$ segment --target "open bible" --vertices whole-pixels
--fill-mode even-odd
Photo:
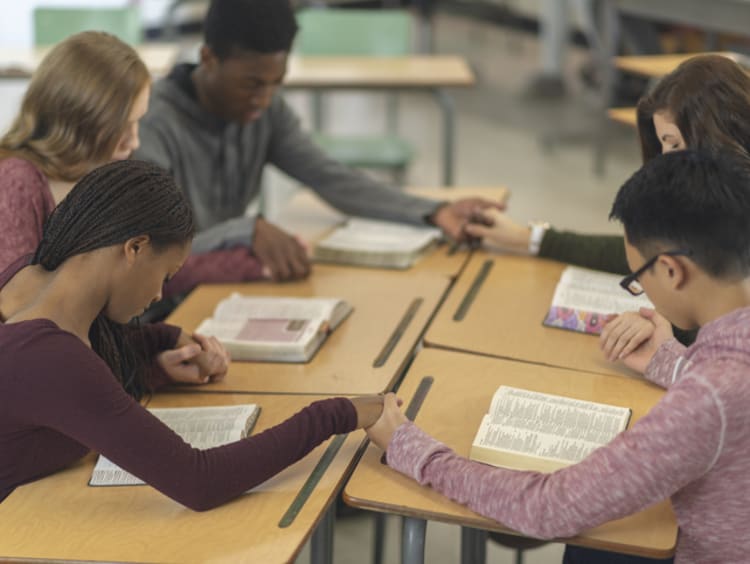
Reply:
[[[233,360],[273,361],[286,362],[306,362],[314,355],[330,332],[334,330],[352,311],[352,306],[343,300],[334,298],[293,298],[245,296],[235,293],[217,304],[212,318],[204,320],[196,330],[197,333],[213,336],[220,340],[230,352]]]
[[[470,458],[491,465],[514,469],[550,472],[582,460],[595,449],[608,443],[618,434],[626,429],[631,413],[628,408],[592,402],[500,385],[493,397],[489,411],[484,417],[471,447]]]
[[[244,404],[240,405],[196,407],[182,408],[156,408],[148,410],[195,448],[205,449],[223,445],[240,440],[250,434],[260,412],[260,407],[255,404]],[[88,485],[95,486],[144,485],[143,481],[124,470],[100,454]]]
[[[547,326],[598,335],[602,330],[607,320],[615,315],[629,311],[636,311],[641,307],[654,307],[645,295],[633,296],[619,286],[621,276],[577,267],[568,266],[564,271],[556,287],[550,308],[543,322]]]
[[[411,266],[430,248],[441,238],[441,231],[435,228],[411,226],[391,222],[352,218],[317,243],[314,249],[313,258],[318,261],[387,268],[405,269]]]

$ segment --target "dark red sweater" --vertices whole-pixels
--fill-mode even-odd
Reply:
[[[336,398],[315,402],[283,423],[250,438],[208,450],[193,449],[125,392],[103,360],[76,337],[45,318],[0,325],[0,501],[10,494],[16,486],[36,480],[68,466],[92,450],[100,453],[173,499],[195,510],[205,510],[215,507],[252,488],[299,459],[333,434],[349,432],[356,427],[356,410],[347,398]],[[146,330],[146,338],[155,350],[163,350],[165,342],[174,342],[174,328],[161,324]],[[25,263],[17,260],[0,278],[0,289]]]

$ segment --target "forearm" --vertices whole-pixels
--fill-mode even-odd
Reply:
[[[675,339],[671,339],[660,346],[649,363],[644,374],[645,378],[665,389],[670,387],[675,381],[681,366],[681,361],[687,348]]]
[[[251,281],[263,278],[263,265],[255,256],[251,255],[247,246],[240,246],[230,249],[218,250],[189,256],[179,271],[164,287],[164,298],[185,293],[191,290],[199,284],[210,283],[227,283]]]
[[[590,235],[559,231],[550,228],[545,234],[542,240],[538,256],[555,260],[578,266],[619,274],[628,274],[630,271],[625,254],[623,237],[612,235]]]
[[[243,216],[224,221],[200,232],[193,238],[192,251],[193,254],[200,254],[216,250],[229,249],[239,246],[250,247],[253,237],[255,221],[255,217],[249,217]]]
[[[722,432],[718,407],[702,385],[693,381],[687,386],[672,391],[647,415],[607,445],[596,450],[581,462],[550,474],[513,471],[484,465],[459,457],[444,445],[427,436],[410,422],[397,428],[388,447],[388,465],[484,515],[526,535],[542,538],[569,537],[589,528],[633,513],[669,496],[707,471],[715,458]]]

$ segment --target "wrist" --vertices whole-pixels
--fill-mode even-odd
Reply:
[[[528,242],[526,250],[530,256],[538,256],[542,242],[547,231],[550,227],[549,223],[540,221],[530,221],[528,227],[529,231]]]
[[[423,219],[429,225],[433,226],[440,227],[439,222],[439,218],[442,212],[446,209],[450,202],[442,202],[429,214],[425,215]]]

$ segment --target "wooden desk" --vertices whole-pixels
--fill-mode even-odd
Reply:
[[[0,48],[0,78],[26,78],[31,76],[52,46],[46,46],[30,49],[8,48]],[[182,46],[175,43],[145,43],[134,47],[153,76],[162,76],[168,73]]]
[[[561,263],[535,258],[493,254],[483,251],[474,254],[444,302],[425,336],[425,345],[463,351],[603,374],[634,375],[628,368],[607,362],[598,348],[598,337],[544,326],[542,322],[550,306],[556,285],[565,266]],[[454,316],[464,300],[469,290],[487,261],[493,264],[461,321],[454,320]]]
[[[336,88],[340,89],[415,89],[445,87],[472,87],[476,81],[475,75],[463,57],[452,55],[415,55],[398,57],[342,56],[292,56],[289,60],[288,71],[284,83],[287,88],[324,89]]]
[[[67,470],[19,488],[0,504],[0,561],[16,561],[22,559],[66,561],[147,562],[288,562],[294,559],[336,495],[349,472],[364,435],[359,431],[350,434],[291,525],[286,528],[278,528],[278,523],[325,450],[329,441],[255,491],[214,510],[196,514],[148,486],[92,488],[87,486],[95,458],[91,455]],[[183,406],[258,403],[263,409],[253,432],[258,432],[282,421],[317,398],[304,396],[178,394],[154,396],[152,406]]]
[[[659,55],[629,56],[619,56],[614,58],[615,66],[618,70],[644,76],[651,78],[659,78],[671,72],[684,62],[694,57],[708,54],[724,56],[744,66],[749,62],[747,56],[731,52],[708,52],[704,53],[694,53]]]
[[[375,90],[382,89],[427,90],[435,95],[443,116],[443,181],[445,185],[452,185],[454,180],[454,144],[455,114],[452,99],[445,89],[449,87],[469,87],[475,84],[475,75],[464,58],[453,55],[415,55],[400,57],[334,57],[326,56],[304,57],[294,56],[289,59],[288,72],[284,83],[286,88],[325,89],[358,89]]]
[[[299,296],[342,297],[354,306],[354,312],[334,331],[309,363],[279,363],[233,362],[225,381],[201,387],[201,391],[222,392],[251,392],[337,394],[351,395],[381,392],[390,389],[408,361],[424,330],[448,287],[448,278],[428,273],[414,273],[322,265],[316,265],[314,274],[306,280],[281,284],[259,283],[232,285],[203,285],[194,290],[167,321],[193,331],[204,318],[211,316],[217,303],[234,291],[261,296]],[[424,299],[382,366],[373,366],[416,298]]]
[[[311,192],[306,190],[297,192],[274,219],[279,225],[294,232],[312,244],[331,231],[334,226],[344,221],[346,217]],[[449,245],[443,245],[420,260],[405,273],[421,272],[431,272],[453,278],[458,275],[469,257],[469,253],[465,248],[452,252]],[[510,193],[505,187],[455,187],[450,189],[425,187],[423,188],[406,188],[409,193],[438,200],[453,201],[464,198],[479,197],[505,203]]]
[[[637,115],[635,107],[623,107],[619,108],[608,108],[607,113],[610,119],[618,123],[637,128]]]
[[[420,427],[464,456],[468,455],[475,433],[496,389],[503,384],[539,391],[630,407],[632,411],[631,425],[646,413],[663,396],[663,390],[642,380],[611,377],[439,350],[424,349],[420,352],[399,389],[398,395],[408,404],[423,377],[429,375],[435,379],[415,420]],[[419,520],[436,520],[473,528],[509,532],[498,523],[483,517],[408,478],[380,463],[381,450],[371,444],[344,489],[344,499],[349,504],[374,511],[394,513],[411,518],[402,538],[417,543],[425,531]],[[635,515],[602,525],[565,541],[574,544],[607,550],[662,558],[672,555],[676,543],[677,525],[669,502],[665,501]],[[415,555],[414,546],[403,546],[402,554]]]

